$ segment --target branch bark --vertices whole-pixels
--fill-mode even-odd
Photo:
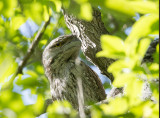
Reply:
[[[50,20],[51,16],[47,22],[46,21],[43,27],[39,30],[35,38],[29,48],[27,52],[27,53],[24,58],[20,63],[18,67],[16,75],[18,75],[18,73],[22,73],[22,70],[23,68],[26,64],[33,53],[38,44],[41,39],[41,38],[43,35],[46,28],[49,24],[50,22]]]
[[[108,68],[110,64],[114,62],[115,60],[113,59],[101,57],[99,58],[96,57],[96,53],[102,50],[100,42],[100,39],[101,35],[105,34],[109,34],[109,33],[105,28],[104,24],[101,19],[101,13],[98,9],[94,9],[93,7],[93,20],[90,22],[89,22],[82,20],[78,19],[72,15],[66,12],[68,11],[63,9],[64,19],[65,17],[66,24],[70,30],[71,30],[72,34],[76,35],[81,41],[82,42],[82,46],[81,48],[83,52],[89,61],[90,61],[98,67],[101,71],[101,73],[105,75],[112,81],[114,80],[113,75],[107,71]]]

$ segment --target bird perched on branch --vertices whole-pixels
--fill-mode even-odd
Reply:
[[[83,94],[84,98],[84,104],[86,105],[90,102],[97,102],[105,99],[106,97],[105,91],[101,82],[99,78],[95,72],[78,58],[79,50],[80,52],[81,42],[73,35],[65,35],[57,38],[51,41],[45,49],[43,53],[43,64],[45,69],[45,73],[50,83],[50,89],[53,101],[56,100],[66,100],[70,102],[75,109],[78,109],[77,87],[77,79],[80,77],[82,81]],[[79,60],[80,64],[76,64],[76,60]]]

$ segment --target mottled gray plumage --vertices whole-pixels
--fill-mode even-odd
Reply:
[[[78,56],[81,45],[81,42],[73,35],[64,35],[66,36],[61,36],[51,41],[45,49],[43,53],[43,64],[45,69],[45,73],[50,83],[50,87],[53,101],[54,100],[68,100],[72,105],[75,109],[78,109],[77,88],[77,78],[81,76],[83,89],[84,101],[85,105],[89,102],[97,102],[105,99],[106,95],[102,84],[96,73],[89,67],[84,63],[81,60],[79,65],[75,64],[75,60],[80,58],[78,58]]]

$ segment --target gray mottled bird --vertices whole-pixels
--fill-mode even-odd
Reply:
[[[51,41],[45,49],[43,53],[43,64],[45,69],[45,73],[50,83],[50,89],[53,101],[56,100],[66,100],[70,102],[75,109],[78,109],[77,87],[77,79],[79,76],[82,80],[84,103],[86,105],[90,102],[97,102],[105,99],[106,97],[105,91],[101,82],[98,76],[97,75],[91,68],[81,61],[80,60],[80,64],[76,65],[76,60],[79,59],[78,56],[80,50],[81,44],[81,42],[73,35],[64,35],[66,36],[61,36]]]

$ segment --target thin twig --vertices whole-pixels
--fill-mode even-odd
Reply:
[[[44,32],[46,29],[46,27],[50,24],[50,20],[51,18],[50,16],[48,21],[44,23],[43,27],[39,30],[33,41],[28,50],[25,56],[21,62],[20,63],[16,71],[12,76],[12,77],[8,83],[2,86],[2,90],[1,88],[2,91],[13,87],[13,85],[12,84],[16,76],[20,73],[22,73],[22,71],[24,67],[30,58],[38,44],[41,39],[42,35],[43,37]]]
[[[89,113],[90,115],[90,111],[93,106],[93,105],[89,105],[91,106],[85,106],[84,111],[86,112],[84,113],[88,115]],[[102,104],[109,104],[108,100],[106,99],[107,100],[103,100],[99,102],[98,102],[95,104],[94,105],[98,105],[98,106]]]
[[[20,63],[18,67],[18,71],[17,71],[16,75],[18,75],[18,73],[22,73],[22,70],[23,68],[26,64],[33,53],[36,47],[41,39],[41,38],[43,35],[46,28],[49,24],[50,22],[50,17],[49,20],[46,22],[45,23],[43,27],[39,30],[35,38],[29,48],[27,52],[27,53],[24,58]]]

